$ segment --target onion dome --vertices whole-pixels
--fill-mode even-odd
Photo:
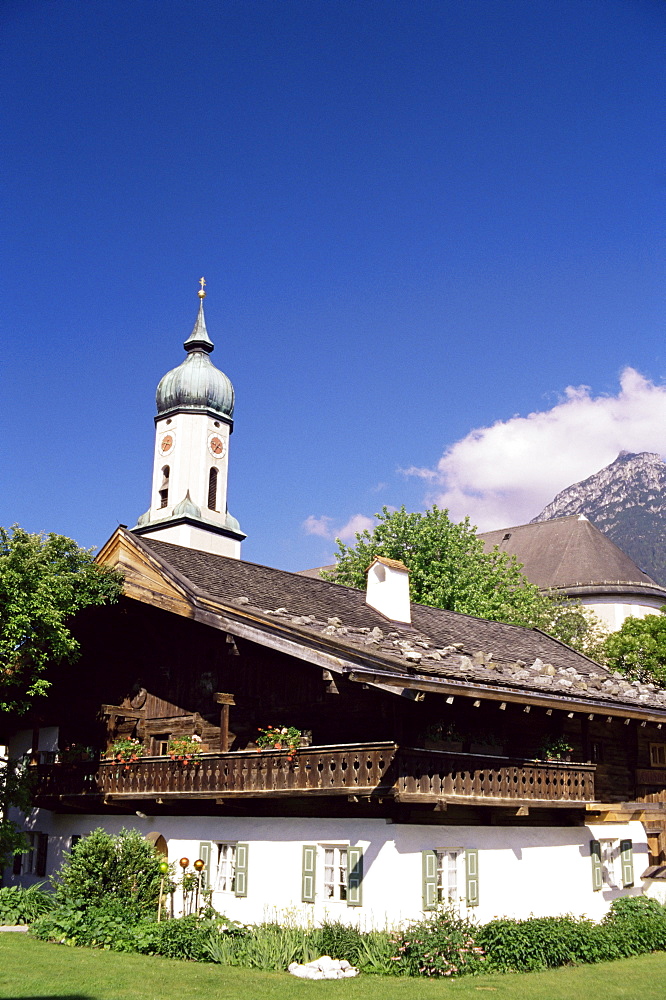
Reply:
[[[188,354],[185,360],[161,379],[156,392],[156,402],[158,415],[184,410],[197,411],[208,411],[231,423],[234,407],[234,390],[230,379],[212,364],[209,355],[215,348],[207,333],[203,305],[203,300],[206,294],[203,285],[199,293],[200,302],[198,315],[192,333],[183,345]]]
[[[184,499],[174,507],[173,513],[173,517],[189,516],[194,518],[201,519],[202,513],[200,508],[192,501],[189,490],[188,490]]]

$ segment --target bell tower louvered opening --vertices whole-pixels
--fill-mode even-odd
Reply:
[[[212,467],[209,472],[208,493],[207,505],[210,510],[217,510],[218,468]]]

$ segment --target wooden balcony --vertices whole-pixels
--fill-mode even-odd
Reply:
[[[203,755],[198,763],[181,764],[164,757],[145,757],[129,766],[110,761],[36,766],[38,804],[51,808],[70,805],[92,809],[104,804],[152,800],[162,804],[175,800],[215,800],[297,798],[328,796],[393,800],[399,803],[540,806],[582,806],[594,800],[594,766],[407,748],[390,742],[301,748],[290,762],[284,751],[246,751]]]

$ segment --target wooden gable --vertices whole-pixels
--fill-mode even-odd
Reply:
[[[136,544],[130,533],[119,528],[98,553],[96,560],[99,564],[122,571],[124,578],[124,592],[126,596],[178,615],[194,618],[194,611],[192,599],[184,582],[168,571],[165,567]]]

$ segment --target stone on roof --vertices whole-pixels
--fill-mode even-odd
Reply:
[[[207,600],[243,614],[250,612],[254,623],[278,623],[297,641],[316,650],[322,639],[335,646],[335,655],[365,665],[364,669],[427,678],[465,685],[517,691],[593,704],[596,711],[603,711],[603,704],[666,712],[666,690],[627,680],[539,630],[501,623],[417,604],[411,605],[411,625],[392,624],[366,603],[365,592],[339,584],[147,538],[134,536],[137,545],[147,550]]]

